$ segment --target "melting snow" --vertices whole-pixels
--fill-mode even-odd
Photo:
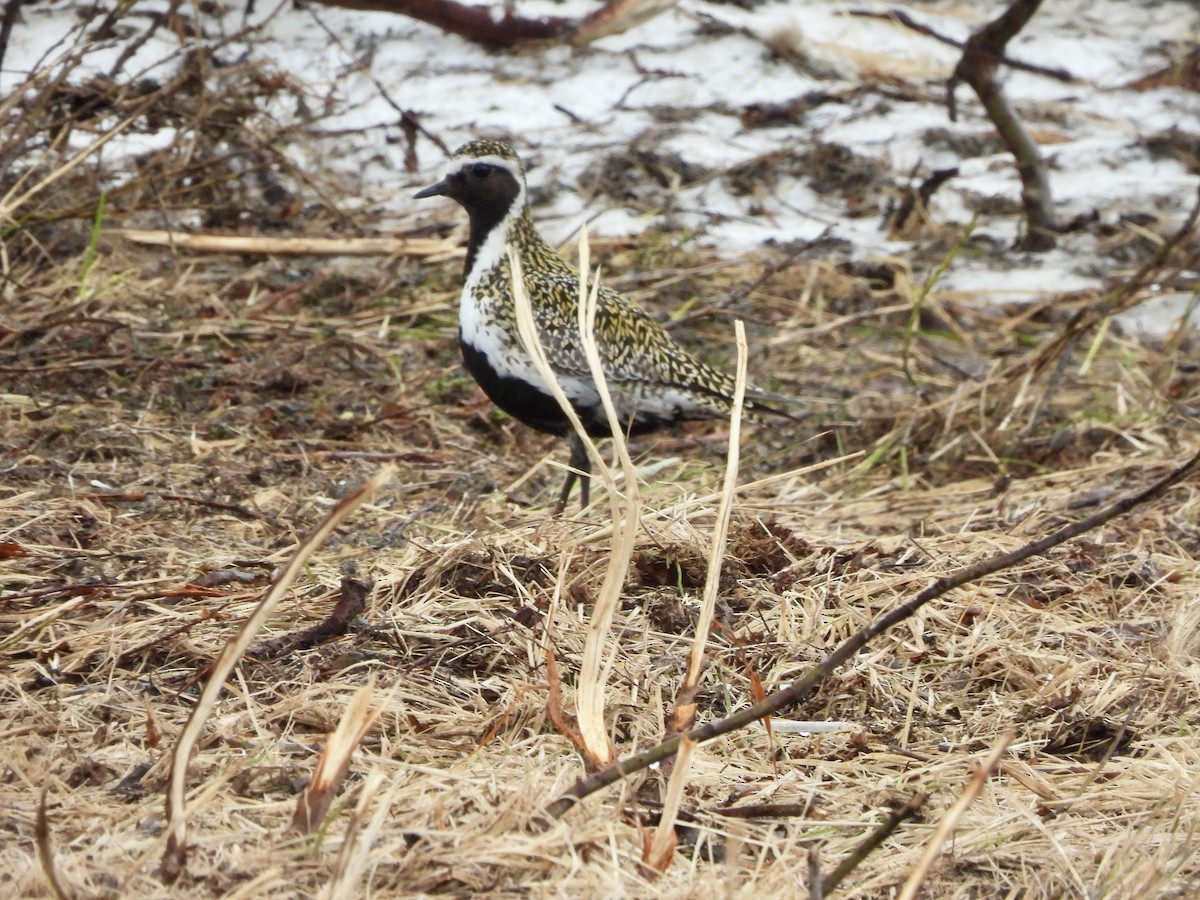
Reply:
[[[307,106],[325,111],[317,127],[333,135],[286,148],[298,160],[336,166],[365,180],[363,191],[402,219],[447,214],[409,199],[442,165],[442,152],[428,139],[418,142],[419,174],[404,171],[397,107],[414,111],[423,127],[452,147],[482,134],[512,139],[529,164],[531,187],[546,187],[538,213],[549,236],[568,236],[585,218],[600,233],[636,233],[652,222],[615,199],[589,195],[583,175],[608,155],[639,148],[677,153],[684,163],[717,173],[773,153],[835,142],[888,169],[895,185],[954,164],[962,171],[935,195],[931,211],[935,222],[967,223],[980,198],[1002,197],[1017,209],[1018,183],[1008,155],[992,149],[975,156],[928,138],[932,129],[963,138],[987,138],[994,130],[967,86],[957,89],[959,122],[948,121],[943,87],[958,58],[958,50],[889,21],[850,15],[851,9],[887,10],[889,5],[816,1],[739,6],[684,0],[676,8],[633,30],[582,48],[548,46],[496,52],[401,16],[319,6],[259,5],[247,20],[241,3],[201,22],[213,41],[252,25],[263,25],[218,51],[221,63],[256,59],[301,85]],[[1047,4],[1008,49],[1011,57],[1067,70],[1078,80],[1068,83],[1020,71],[1006,72],[1006,89],[1027,126],[1043,139],[1058,211],[1063,218],[1095,209],[1109,221],[1124,213],[1152,212],[1176,223],[1193,203],[1198,178],[1175,159],[1154,157],[1143,139],[1172,128],[1200,134],[1200,97],[1179,88],[1132,90],[1125,85],[1166,65],[1171,47],[1197,39],[1200,11],[1182,0],[1138,4],[1117,0],[1059,0]],[[746,252],[764,243],[811,239],[829,227],[857,255],[904,255],[910,245],[887,241],[879,226],[888,196],[867,196],[866,208],[849,209],[840,193],[816,193],[802,172],[788,171],[757,192],[735,193],[717,176],[679,186],[661,215],[726,253]],[[942,289],[993,301],[1096,286],[1118,263],[1098,260],[1093,238],[1070,235],[1056,253],[1009,260],[1003,265],[959,255],[941,283]],[[81,28],[74,7],[65,4],[23,8],[0,74],[0,96],[14,89],[28,72],[54,63]],[[949,2],[909,11],[943,35],[962,39],[1006,4]],[[185,50],[167,29],[158,29],[121,71],[161,80],[169,76]],[[744,127],[740,115],[750,104],[779,104],[815,91],[834,98],[768,127]],[[134,31],[89,46],[81,76],[110,71],[130,41]],[[124,134],[103,151],[109,161],[169,143],[175,134],[166,128],[156,135]],[[517,0],[517,14],[581,17],[596,3]],[[989,237],[1010,244],[1020,227],[1016,213],[982,220]],[[301,106],[284,94],[270,113],[283,122],[301,117]],[[163,2],[137,3],[129,22],[141,29]]]

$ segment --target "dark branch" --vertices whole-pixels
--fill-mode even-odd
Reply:
[[[959,174],[958,166],[934,170],[915,190],[911,185],[905,189],[902,201],[889,218],[888,227],[889,234],[898,236],[907,234],[906,227],[914,212],[918,213],[918,223],[910,231],[916,231],[926,219],[929,202],[936,191],[945,183]]]
[[[497,15],[497,8],[466,5],[455,0],[318,0],[325,5],[361,10],[390,12],[414,18],[470,40],[497,46],[511,46],[532,41],[562,39],[571,33],[575,26],[574,20],[560,17],[550,17],[534,19],[514,15],[507,8],[502,15]]]
[[[8,0],[0,22],[0,67],[1,69],[5,58],[11,32],[23,0]]]
[[[247,656],[259,664],[284,655],[303,651],[330,641],[347,633],[351,622],[362,612],[373,584],[343,575],[339,599],[334,609],[325,620],[305,630],[266,641],[247,651]]]
[[[904,822],[920,814],[928,797],[924,792],[917,792],[908,802],[898,809],[891,812],[885,820],[864,838],[854,850],[843,859],[833,872],[821,880],[821,891],[826,895],[831,894],[846,877],[893,833]]]
[[[1003,61],[1006,45],[1027,23],[1040,6],[1041,0],[1015,0],[1002,15],[973,34],[965,44],[962,57],[947,85],[947,100],[951,118],[955,120],[954,90],[959,82],[966,82],[975,92],[1006,147],[1014,157],[1022,184],[1022,200],[1025,210],[1027,230],[1020,248],[1032,251],[1044,251],[1054,248],[1057,228],[1053,213],[1051,192],[1045,163],[1036,145],[1017,117],[996,78],[996,71]]]
[[[56,897],[60,900],[73,900],[74,894],[68,891],[60,878],[55,861],[52,838],[47,811],[47,790],[43,787],[39,800],[35,824],[35,842],[43,871]]]
[[[847,16],[895,21],[913,31],[945,44],[961,49],[965,46],[964,42],[940,33],[931,27],[915,20],[907,13],[902,10],[894,9],[885,12],[863,9],[847,11]],[[1041,66],[1003,55],[1002,62],[1010,68],[1035,74],[1063,82],[1074,83],[1078,81],[1067,69]]]
[[[467,5],[453,0],[317,0],[326,5],[355,9],[391,12],[420,20],[467,39],[496,46],[510,46],[537,41],[555,41],[568,40],[577,44],[585,44],[607,35],[627,30],[659,14],[673,5],[675,0],[608,0],[591,13],[578,19],[558,17],[528,18],[514,15],[506,3],[502,14],[497,14],[497,8]]]

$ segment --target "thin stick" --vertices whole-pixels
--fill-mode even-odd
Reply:
[[[197,234],[159,230],[141,230],[123,229],[114,233],[134,243],[152,246],[163,246],[200,253],[269,255],[282,256],[314,255],[321,256],[411,256],[418,257],[462,255],[463,251],[456,244],[438,239],[396,237],[362,238],[269,237],[253,235]]]
[[[901,824],[919,814],[927,800],[927,795],[923,792],[918,792],[902,807],[890,813],[884,821],[871,832],[842,861],[830,874],[821,880],[820,887],[823,894],[831,894],[845,878],[849,874],[890,836]]]
[[[903,10],[893,9],[882,11],[862,9],[853,9],[846,12],[847,16],[894,21],[913,31],[943,43],[960,49],[964,46],[964,42],[941,33],[930,27],[919,22]],[[1002,55],[1002,61],[1010,68],[1044,76],[1056,80],[1069,83],[1080,83],[1080,79],[1076,78],[1067,69],[1047,67]]]
[[[72,900],[74,894],[68,891],[60,878],[55,861],[47,811],[47,792],[43,788],[39,800],[35,828],[35,839],[39,860],[44,874],[58,900]]]

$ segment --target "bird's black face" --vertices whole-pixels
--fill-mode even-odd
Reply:
[[[465,208],[472,219],[480,218],[495,221],[503,218],[521,194],[521,182],[513,170],[503,163],[466,160],[441,181],[413,195],[418,199],[441,195],[453,199]]]
[[[456,201],[467,211],[470,227],[464,271],[465,276],[469,275],[480,250],[490,234],[524,203],[524,178],[520,163],[511,148],[494,141],[477,141],[459,148],[444,179],[414,195],[418,199],[434,196],[446,196]]]

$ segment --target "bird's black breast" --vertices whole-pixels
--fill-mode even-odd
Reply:
[[[570,432],[571,426],[554,397],[529,382],[518,377],[499,374],[485,354],[460,338],[460,343],[465,367],[489,398],[500,408],[523,424],[545,433],[563,436]],[[584,406],[572,404],[589,434],[594,437],[610,437],[611,433],[605,413],[601,405]],[[623,431],[630,435],[637,435],[658,429],[684,417],[681,413],[666,419],[638,412],[632,423],[622,422]]]
[[[461,339],[460,343],[465,366],[475,380],[491,400],[504,411],[526,425],[542,432],[557,435],[565,435],[571,427],[555,398],[523,379],[513,376],[500,375],[492,365],[486,354]]]

